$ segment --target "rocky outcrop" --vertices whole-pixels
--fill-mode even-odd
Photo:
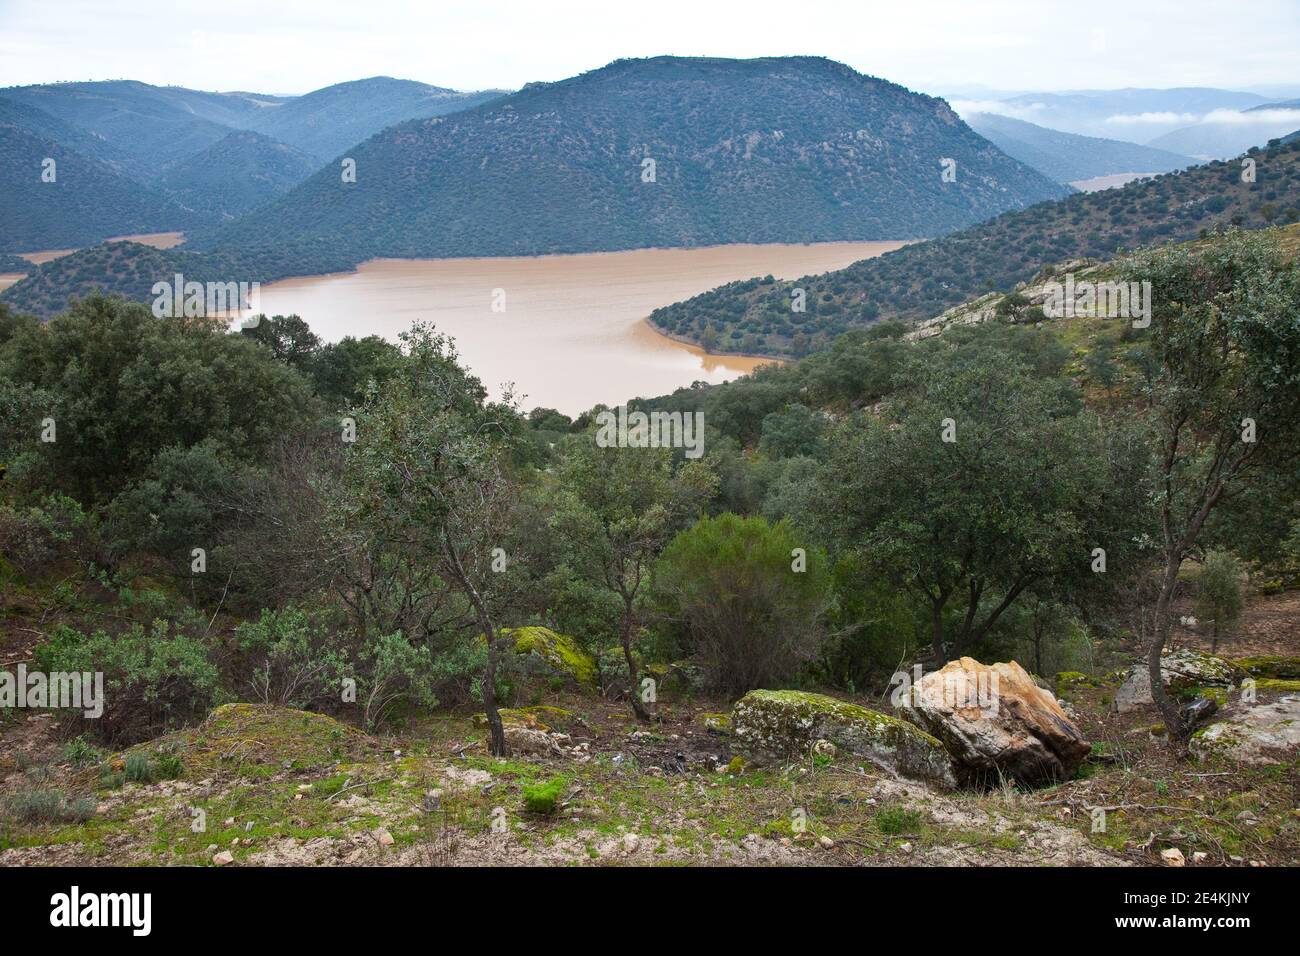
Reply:
[[[956,783],[951,760],[941,742],[908,722],[823,695],[787,690],[776,691],[758,690],[746,694],[735,706],[732,719],[733,732],[739,747],[757,761],[806,756],[818,741],[829,741],[834,747],[896,775],[951,789]]]
[[[1182,647],[1162,657],[1162,679],[1170,693],[1189,693],[1203,687],[1226,688],[1236,686],[1246,675],[1245,671],[1230,661]],[[1140,662],[1132,667],[1127,677],[1116,693],[1114,708],[1120,714],[1153,704],[1149,669],[1145,662]]]
[[[1202,758],[1216,755],[1251,764],[1275,764],[1295,761],[1300,754],[1300,695],[1290,694],[1269,703],[1239,701],[1224,712],[1224,718],[1195,733],[1188,746],[1192,753]]]
[[[1040,687],[1017,662],[985,665],[967,656],[921,678],[905,701],[904,714],[942,741],[959,765],[959,778],[971,784],[989,784],[1005,777],[1030,786],[1069,779],[1092,748],[1049,691]]]

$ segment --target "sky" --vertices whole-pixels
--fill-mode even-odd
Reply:
[[[1226,88],[1300,87],[1300,0],[1255,0],[1238,4],[1192,0],[747,0],[479,0],[408,2],[375,0],[0,0],[0,86],[69,80],[131,79],[203,89],[295,94],[351,79],[384,74],[459,89],[518,88],[529,81],[554,81],[623,58],[667,54],[736,57],[821,54],[925,93],[973,97],[999,92],[1215,85]]]

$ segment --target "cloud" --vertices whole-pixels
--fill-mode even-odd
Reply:
[[[989,113],[1032,122],[1045,108],[1043,103],[1016,104],[995,100],[953,99],[949,101],[954,111],[964,118],[977,113]]]
[[[1145,125],[1167,125],[1190,126],[1210,124],[1248,126],[1287,125],[1300,126],[1300,109],[1282,108],[1250,111],[1246,112],[1220,108],[1204,113],[1147,112],[1138,114],[1116,114],[1106,118],[1105,123],[1129,127]]]

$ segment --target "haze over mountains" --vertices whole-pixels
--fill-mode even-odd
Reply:
[[[1197,160],[1170,152],[1121,141],[1061,132],[1009,117],[991,113],[975,113],[966,118],[971,127],[1013,157],[1062,183],[1070,183],[1118,174],[1138,172],[1168,172],[1195,164]]]
[[[1255,93],[1207,88],[1085,90],[1060,93],[1024,93],[998,99],[953,101],[964,117],[976,112],[994,113],[1060,131],[1124,141],[1192,157],[1198,161],[1227,158],[1300,128],[1300,108]]]

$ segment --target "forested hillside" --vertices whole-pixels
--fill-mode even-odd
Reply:
[[[1300,144],[1293,142],[1250,151],[1255,181],[1243,181],[1243,161],[1217,162],[1112,189],[1038,205],[929,241],[915,244],[835,272],[785,282],[756,278],[726,285],[686,301],[655,310],[650,320],[664,331],[693,340],[712,350],[785,356],[805,354],[826,346],[844,331],[886,318],[924,319],[987,290],[1008,291],[1049,264],[1084,257],[1109,258],[1121,250],[1167,241],[1187,241],[1216,226],[1232,225],[1253,228],[1300,219]],[[805,290],[805,312],[792,310],[792,291]]]
[[[803,57],[744,60],[662,57],[624,61],[557,83],[536,84],[467,112],[394,126],[353,149],[355,182],[339,167],[327,167],[279,201],[195,243],[197,248],[245,254],[269,275],[329,272],[375,257],[503,256],[741,242],[797,242],[913,238],[937,234],[1065,193],[1066,189],[1010,159],[968,128],[945,103],[821,58]],[[956,163],[952,181],[944,179],[944,159]]]

